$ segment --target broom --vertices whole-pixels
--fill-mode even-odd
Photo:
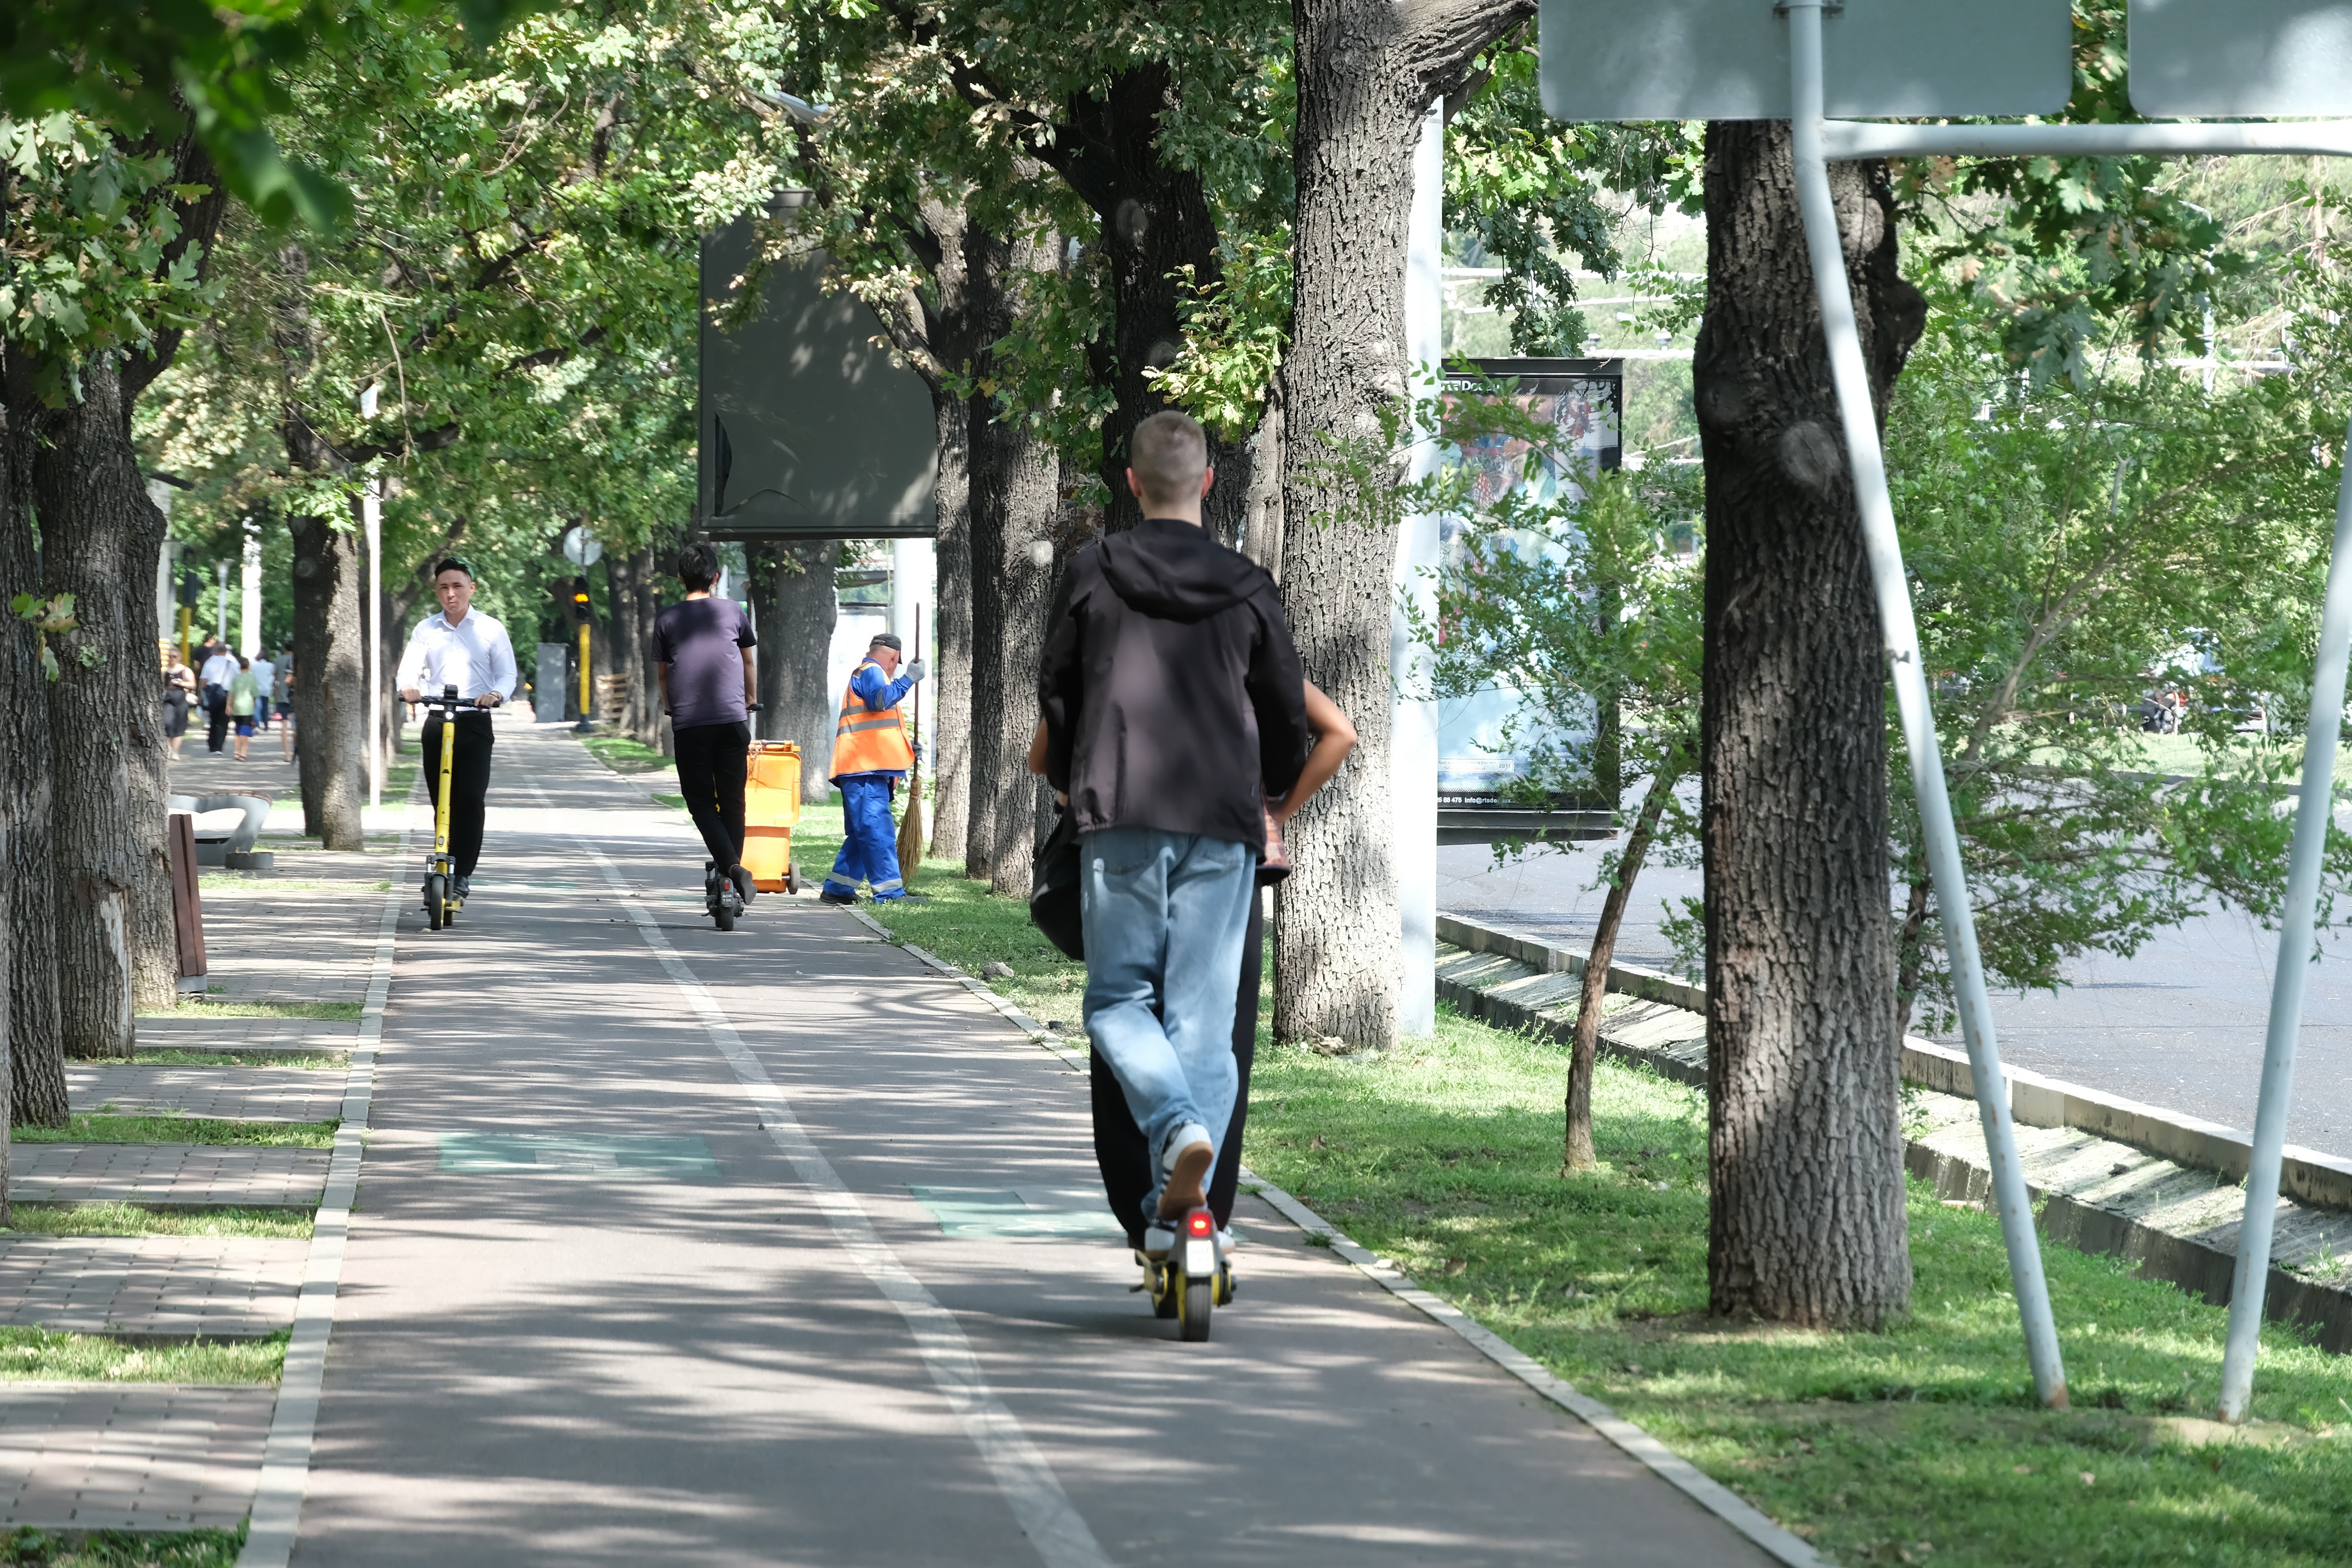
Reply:
[[[920,688],[919,683],[914,691],[914,721],[912,733],[915,753],[908,775],[908,793],[899,826],[897,843],[897,851],[903,885],[911,889],[915,884],[925,844],[922,827],[922,799],[919,774]],[[921,659],[921,611],[917,605],[914,660]]]

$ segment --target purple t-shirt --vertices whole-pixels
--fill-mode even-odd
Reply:
[[[674,731],[702,725],[744,722],[747,719],[741,651],[757,644],[742,605],[732,600],[709,597],[683,601],[662,609],[656,618],[655,641],[657,660],[668,666],[667,689]]]

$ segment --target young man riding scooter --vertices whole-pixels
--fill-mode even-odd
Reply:
[[[1151,1152],[1151,1189],[1143,1205],[1148,1255],[1173,1247],[1175,1224],[1203,1205],[1204,1188],[1239,1089],[1233,1043],[1235,988],[1257,865],[1265,849],[1265,801],[1283,797],[1297,779],[1310,743],[1302,672],[1274,583],[1265,571],[1202,530],[1202,501],[1213,479],[1201,426],[1173,410],[1142,420],[1131,437],[1129,483],[1142,503],[1145,521],[1076,554],[1049,618],[1039,686],[1048,783],[1068,801],[1080,838],[1082,924],[1088,974],[1084,1007],[1090,1043],[1108,1060]]]
[[[481,849],[494,739],[489,711],[510,698],[519,686],[519,671],[507,631],[497,619],[472,608],[477,579],[468,562],[452,555],[436,563],[432,583],[442,610],[420,623],[412,634],[396,674],[402,700],[412,704],[452,686],[470,710],[446,724],[437,711],[427,720],[421,733],[423,770],[440,808],[441,747],[453,745],[448,811],[457,897],[467,898]]]

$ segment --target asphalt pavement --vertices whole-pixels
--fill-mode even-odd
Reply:
[[[485,860],[457,925],[436,935],[404,916],[296,1563],[1051,1564],[1764,1563],[1763,1554],[1713,1516],[1249,1197],[1238,1211],[1240,1294],[1206,1344],[1181,1344],[1129,1288],[1140,1277],[1101,1208],[1083,1079],[957,985],[836,909],[763,895],[733,933],[719,934],[699,910],[699,851],[685,821],[593,763],[565,736],[501,722]]]
[[[2252,1127],[2263,1058],[2277,938],[2242,912],[2217,910],[2153,939],[2130,958],[2094,953],[2069,965],[2066,986],[2053,993],[1994,993],[1992,1012],[2005,1062],[2242,1130]],[[1438,850],[1438,905],[1444,910],[1588,950],[1604,896],[1596,889],[1603,844],[1541,851],[1499,867],[1486,846],[1447,847]],[[2352,1155],[2352,940],[2323,931],[2321,958],[2307,979],[2289,1141],[2335,1155]],[[1637,879],[1616,952],[1617,962],[1682,973],[1684,968],[1660,925],[1663,918],[1702,890],[1697,869],[1653,866]],[[1957,1045],[1958,1035],[1913,1030]]]

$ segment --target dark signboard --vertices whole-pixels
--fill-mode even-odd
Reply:
[[[702,238],[698,513],[713,539],[918,537],[935,533],[936,437],[931,397],[920,377],[875,342],[880,327],[867,305],[845,291],[827,295],[819,286],[824,258],[768,268],[760,314],[738,329],[721,331],[712,321],[711,305],[727,300],[755,254],[751,222],[746,218]]]

